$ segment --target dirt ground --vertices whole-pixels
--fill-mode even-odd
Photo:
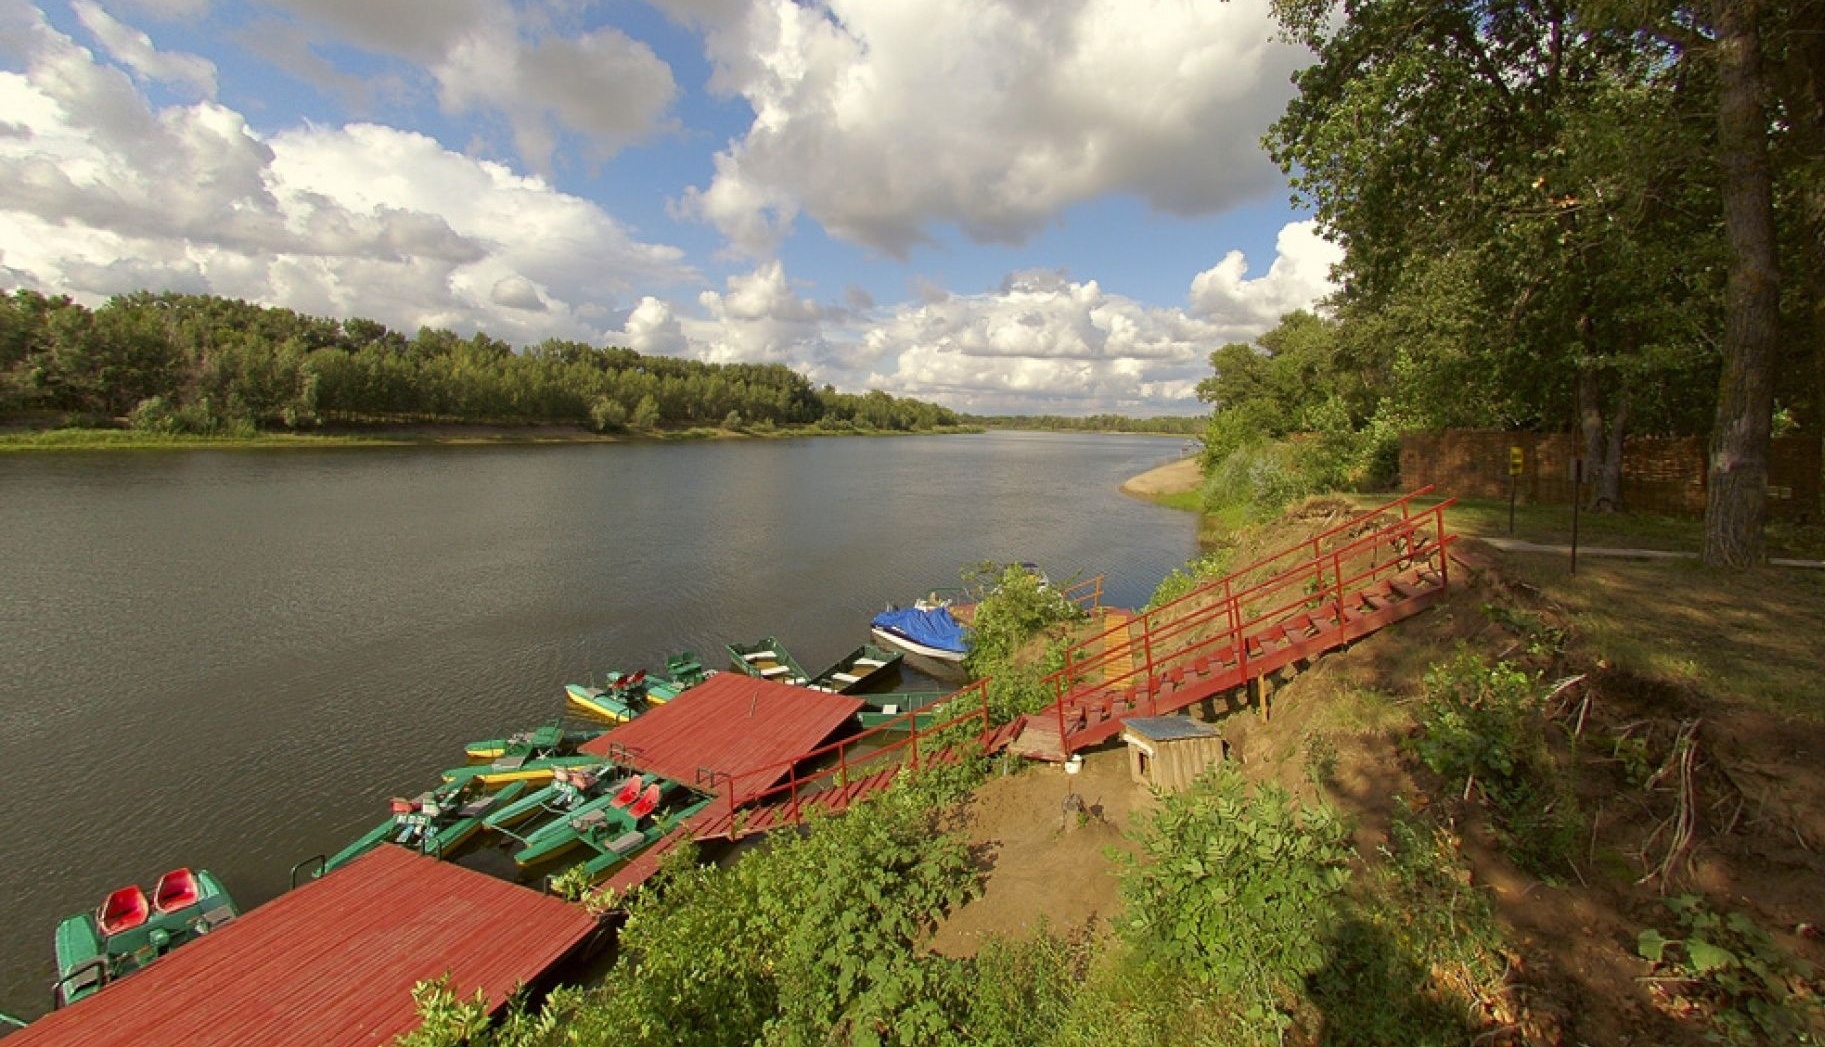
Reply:
[[[1651,978],[1634,945],[1645,928],[1677,931],[1663,898],[1685,892],[1701,893],[1713,910],[1746,912],[1789,952],[1817,965],[1825,960],[1818,928],[1825,920],[1825,714],[1798,716],[1726,693],[1704,693],[1685,680],[1648,679],[1617,667],[1575,635],[1574,623],[1497,551],[1465,542],[1453,567],[1454,594],[1440,607],[1318,660],[1275,692],[1270,720],[1251,710],[1207,709],[1246,774],[1316,799],[1310,756],[1319,743],[1336,761],[1324,793],[1350,818],[1359,855],[1373,862],[1398,802],[1438,815],[1457,837],[1472,883],[1490,897],[1508,948],[1497,1043],[1694,1045],[1708,1041],[1687,1005]],[[1081,774],[1069,777],[1055,765],[1036,765],[983,786],[964,809],[966,830],[984,865],[985,892],[942,923],[931,945],[949,956],[971,955],[989,934],[1018,939],[1041,925],[1063,934],[1119,914],[1118,865],[1106,856],[1110,848],[1136,849],[1123,835],[1155,802],[1144,786],[1130,782],[1125,749],[1115,746],[1088,754]],[[1542,878],[1510,862],[1476,804],[1433,781],[1413,761],[1403,741],[1414,729],[1410,705],[1429,665],[1449,658],[1462,644],[1485,655],[1536,664],[1547,687],[1580,676],[1553,700],[1548,733],[1588,820],[1590,837],[1566,874]],[[1653,768],[1668,762],[1676,734],[1691,722],[1698,749],[1689,789],[1672,773],[1648,779],[1624,767],[1625,739],[1641,739]],[[1531,640],[1491,607],[1514,609],[1568,627],[1573,637],[1556,655],[1529,655]],[[1690,845],[1666,861],[1678,818],[1690,818]],[[1091,814],[1080,820],[1066,814],[1064,801],[1074,791]]]
[[[1125,836],[1138,812],[1152,809],[1155,802],[1145,786],[1132,783],[1124,748],[1089,753],[1080,772],[1072,776],[1053,764],[1029,764],[978,789],[964,809],[965,831],[987,875],[985,893],[946,918],[930,943],[932,950],[951,957],[973,956],[986,936],[1017,938],[1044,923],[1061,934],[1113,916],[1120,910],[1117,889],[1118,866],[1106,855],[1111,847],[1133,852],[1137,849]],[[1074,795],[1082,801],[1082,818],[1066,802]]]

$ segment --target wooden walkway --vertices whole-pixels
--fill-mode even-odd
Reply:
[[[6,1039],[7,1047],[145,1047],[168,1044],[201,1047],[386,1044],[419,1024],[411,992],[415,983],[448,975],[458,999],[482,992],[490,1009],[499,1009],[521,985],[534,981],[596,931],[599,923],[582,909],[490,876],[389,845],[378,848],[340,869],[240,916],[209,934],[70,1007],[59,1009]]]

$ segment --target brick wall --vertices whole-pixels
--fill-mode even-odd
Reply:
[[[1403,434],[1400,442],[1401,489],[1408,491],[1432,482],[1445,493],[1468,498],[1507,499],[1509,492],[1509,447],[1520,446],[1523,453],[1523,474],[1516,479],[1516,498],[1527,503],[1569,503],[1572,496],[1571,463],[1576,444],[1572,435],[1480,430],[1444,430]],[[1632,510],[1673,514],[1702,514],[1705,505],[1706,445],[1701,438],[1638,438],[1630,438],[1624,450],[1622,493],[1624,506]],[[1770,511],[1776,518],[1820,519],[1821,451],[1817,438],[1786,437],[1774,439],[1770,459]]]

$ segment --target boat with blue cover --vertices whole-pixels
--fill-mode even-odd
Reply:
[[[875,616],[871,623],[871,634],[882,644],[933,662],[959,668],[969,648],[968,630],[953,616],[948,606],[915,606],[910,608],[887,610]]]
[[[224,924],[239,913],[223,884],[208,871],[179,868],[161,876],[150,896],[136,884],[115,889],[98,908],[65,918],[56,929],[54,947],[58,976],[53,992],[53,1006],[65,1006],[102,990],[109,982],[143,968],[178,947]]]

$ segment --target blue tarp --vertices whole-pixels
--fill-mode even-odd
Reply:
[[[911,640],[929,647],[961,653],[967,650],[967,632],[952,616],[947,609],[941,607],[929,610],[909,609],[890,610],[876,616],[872,624],[876,627],[901,634]]]

